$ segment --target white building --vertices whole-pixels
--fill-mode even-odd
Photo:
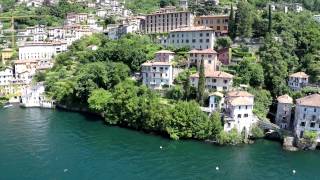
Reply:
[[[289,75],[289,78],[288,85],[291,89],[295,91],[299,90],[308,85],[308,81],[309,77],[306,73],[302,72],[299,72]]]
[[[295,116],[294,127],[295,134],[298,138],[302,138],[305,132],[308,131],[315,131],[318,133],[317,142],[320,142],[320,94],[314,94],[296,100]]]
[[[319,23],[320,23],[320,15],[314,15],[314,19]]]
[[[28,42],[19,47],[19,60],[41,59],[45,59],[50,60],[54,58],[57,54],[63,52],[67,50],[67,43],[61,42]]]
[[[221,63],[218,60],[217,56],[217,52],[212,49],[197,50],[195,49],[188,52],[189,56],[188,55],[189,66],[192,65],[190,66],[194,65],[197,66],[198,70],[199,71],[202,59],[204,62],[205,70],[208,71],[215,71],[219,70],[219,67]]]
[[[188,8],[188,0],[180,0],[179,3],[179,7],[183,9],[185,12]]]
[[[21,106],[26,107],[35,107],[50,108],[54,108],[54,102],[51,100],[47,100],[47,98],[45,96],[45,87],[43,83],[38,83],[35,85],[31,85],[24,89],[22,93],[21,100],[22,101]]]
[[[88,19],[89,15],[88,13],[68,13],[66,17],[65,23],[66,25],[79,24],[87,24]]]
[[[14,79],[13,74],[13,68],[9,67],[6,67],[4,70],[0,71],[0,94],[2,94],[6,95],[11,93],[11,89],[10,85],[12,80]]]
[[[233,82],[233,75],[230,74],[225,72],[219,71],[206,71],[205,74],[205,87],[207,90],[216,91],[227,91],[231,89]],[[198,73],[191,75],[189,79],[192,86],[197,88],[198,86],[199,77],[199,73]]]
[[[253,114],[254,99],[253,95],[245,91],[231,91],[227,93],[226,98],[226,111],[224,119],[225,123],[224,124],[224,130],[228,132],[234,128],[236,128],[237,129],[239,133],[243,132],[247,133],[246,134],[247,137],[251,129],[252,124],[256,123],[256,120]]]
[[[174,57],[174,52],[169,51],[165,50],[161,50],[163,51],[158,51],[156,54],[156,59],[152,61],[148,61],[148,62],[142,64],[142,74],[143,84],[147,86],[152,89],[163,89],[161,88],[165,85],[170,86],[173,84],[173,69],[172,64],[171,62]]]
[[[222,93],[218,92],[214,92],[214,93],[209,94],[209,106],[210,112],[216,111],[220,111],[221,109],[225,107],[224,101],[225,103],[224,95]]]
[[[196,49],[200,50],[205,49],[212,49],[214,48],[215,40],[215,34],[214,30],[208,27],[202,26],[199,26],[195,27],[180,28],[170,31],[170,32],[168,37],[164,37],[160,39],[160,43],[164,45],[165,47],[172,46],[177,48],[182,47],[189,47],[192,49]]]
[[[278,103],[277,106],[276,119],[276,123],[280,128],[287,129],[291,129],[293,125],[293,124],[291,121],[291,117],[293,104],[293,100],[290,96],[286,94],[287,95],[279,96],[277,99]]]

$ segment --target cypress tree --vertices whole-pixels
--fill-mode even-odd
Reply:
[[[204,99],[205,83],[205,72],[204,61],[202,58],[199,72],[198,91],[198,102],[201,104],[199,105],[204,105]]]
[[[234,14],[233,4],[231,4],[231,8],[229,17],[229,21],[228,25],[229,29],[229,34],[232,39],[234,39],[236,35],[235,23],[235,19]]]
[[[269,22],[268,27],[268,32],[271,33],[272,31],[272,15],[271,6],[269,3],[269,9],[268,18],[269,20],[268,24]]]

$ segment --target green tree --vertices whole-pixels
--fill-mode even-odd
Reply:
[[[205,85],[205,72],[204,61],[202,58],[199,72],[198,88],[198,102],[201,104],[199,105],[204,105],[204,101]]]
[[[254,14],[252,5],[250,4],[245,0],[240,0],[237,5],[236,20],[237,35],[244,38],[251,37],[252,33],[253,16]]]
[[[271,33],[272,31],[272,15],[271,4],[269,4],[268,11],[268,32]]]
[[[231,4],[231,8],[229,17],[228,26],[228,31],[229,35],[233,40],[236,36],[236,30],[235,17],[234,13],[233,4]]]
[[[221,48],[226,48],[231,46],[232,42],[233,41],[229,38],[231,37],[219,37],[221,38],[217,38],[216,43],[216,45],[218,49]]]
[[[209,119],[212,124],[212,135],[213,137],[217,137],[219,134],[223,129],[222,123],[221,121],[221,117],[219,112],[213,112],[210,116],[210,118]]]
[[[105,109],[107,105],[112,99],[112,94],[106,90],[105,90],[101,88],[93,90],[88,99],[89,108],[98,112],[103,112]]]

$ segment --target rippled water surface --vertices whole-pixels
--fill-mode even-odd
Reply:
[[[0,180],[21,179],[37,179],[41,180],[52,179],[98,179],[154,179],[158,180],[173,179],[256,179],[320,179],[320,151],[310,152],[299,152],[291,153],[282,151],[280,144],[268,141],[260,141],[253,145],[248,145],[237,147],[220,147],[193,141],[172,141],[156,136],[115,127],[108,127],[96,118],[74,113],[55,110],[26,109],[15,108],[0,110]],[[291,173],[294,168],[297,174]],[[219,172],[215,169],[219,165]],[[161,151],[160,146],[164,146]]]

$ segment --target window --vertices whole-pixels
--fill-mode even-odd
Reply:
[[[311,122],[310,125],[311,128],[314,128],[315,126],[315,122]]]
[[[206,39],[206,42],[209,43],[211,41],[208,39]]]
[[[245,108],[248,109],[248,106],[246,104]]]
[[[241,114],[237,114],[239,115],[236,117],[241,118]]]
[[[301,122],[300,126],[304,127],[305,126],[305,122]]]
[[[210,61],[209,59],[208,64],[211,64],[211,60]]]
[[[307,108],[304,108],[304,111],[307,111]]]
[[[202,35],[204,34],[200,33],[200,37],[204,36]]]
[[[303,119],[307,118],[306,117],[306,114],[303,114]]]
[[[208,33],[206,33],[206,36],[209,37],[211,35]]]
[[[224,83],[227,84],[228,82],[228,80],[224,80]]]
[[[239,106],[239,111],[241,108],[241,106]]]
[[[231,127],[231,123],[230,123],[227,124],[229,129]]]
[[[314,112],[316,112],[316,108],[314,108]]]
[[[195,43],[196,41],[196,39],[192,39],[192,43]]]
[[[227,90],[227,87],[225,86],[223,86],[223,90]]]
[[[244,114],[244,117],[248,117],[248,114]]]
[[[200,39],[199,42],[202,43],[203,41],[204,40]]]

